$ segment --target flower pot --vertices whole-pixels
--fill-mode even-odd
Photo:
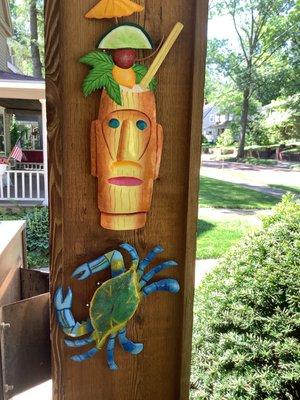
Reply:
[[[0,178],[2,178],[2,177],[6,171],[8,166],[7,164],[0,164]]]

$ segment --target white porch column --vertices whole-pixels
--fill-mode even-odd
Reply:
[[[39,100],[42,106],[42,127],[43,147],[43,157],[44,177],[44,181],[45,199],[43,203],[43,205],[48,206],[48,151],[47,130],[47,126],[46,105],[46,101],[45,99],[41,99]]]
[[[5,149],[6,154],[8,157],[11,151],[11,139],[10,130],[12,122],[12,115],[7,113],[8,112],[4,111],[4,131]]]

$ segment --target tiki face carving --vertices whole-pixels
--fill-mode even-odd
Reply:
[[[150,209],[153,189],[153,182],[158,176],[161,158],[163,134],[162,128],[156,121],[156,108],[154,94],[149,91],[135,93],[131,91],[122,92],[122,106],[117,105],[103,90],[100,104],[99,117],[92,125],[92,174],[98,178],[98,204],[101,214],[101,226],[107,229],[120,230],[131,230],[141,228],[145,225],[147,213]]]

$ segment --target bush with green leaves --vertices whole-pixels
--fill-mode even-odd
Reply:
[[[48,260],[49,256],[49,229],[48,212],[48,208],[44,207],[35,208],[26,214],[27,227],[26,231],[28,256],[28,264],[32,267],[39,267],[48,266],[49,262]]]
[[[28,266],[31,268],[45,267],[49,265],[49,232],[48,211],[48,207],[36,207],[29,209],[22,209],[18,211],[13,210],[1,211],[0,214],[0,220],[4,221],[7,220],[15,220],[22,219],[26,220],[26,230],[27,252]]]
[[[262,229],[241,242],[229,252],[219,266],[206,276],[197,290],[195,300],[195,317],[193,347],[191,398],[196,400],[295,400],[300,398],[300,246],[300,206],[291,195],[286,195],[281,203],[276,207],[273,216],[264,219]]]
[[[235,142],[235,140],[233,132],[229,128],[225,129],[223,133],[218,137],[217,142],[216,141],[217,146],[224,147],[232,146]]]

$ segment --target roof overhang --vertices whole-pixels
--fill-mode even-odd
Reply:
[[[0,98],[16,99],[20,99],[35,100],[45,99],[45,82],[41,81],[26,81],[14,80],[16,81],[10,80],[0,80]]]

